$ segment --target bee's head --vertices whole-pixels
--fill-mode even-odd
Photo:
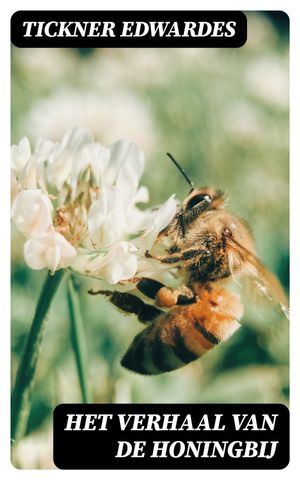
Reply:
[[[207,207],[203,210],[210,210],[223,209],[225,204],[224,193],[220,190],[216,190],[210,187],[206,187],[202,188],[193,188],[189,194],[186,198],[183,203],[183,210],[190,210],[202,203]]]

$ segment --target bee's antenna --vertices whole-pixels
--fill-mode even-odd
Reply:
[[[195,189],[195,187],[193,183],[188,177],[184,170],[183,169],[177,162],[173,156],[169,153],[166,153],[167,155],[175,165],[181,173],[185,179],[191,187],[192,190],[191,191]]]

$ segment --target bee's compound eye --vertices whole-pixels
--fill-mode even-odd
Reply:
[[[189,210],[200,203],[205,200],[209,203],[211,202],[211,197],[207,194],[196,194],[189,200],[186,206],[187,209]]]

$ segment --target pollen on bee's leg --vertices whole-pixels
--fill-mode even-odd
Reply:
[[[171,307],[177,304],[178,294],[173,290],[169,288],[164,286],[158,290],[156,297],[156,301],[155,302],[157,306],[162,307]]]

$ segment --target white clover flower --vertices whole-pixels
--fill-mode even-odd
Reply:
[[[38,188],[38,171],[39,173],[38,164],[38,158],[36,155],[32,155],[20,173],[19,180],[20,191],[21,190],[28,190],[32,189],[33,190]]]
[[[99,143],[93,142],[84,145],[76,157],[76,162],[73,162],[71,172],[71,185],[75,188],[76,183],[81,172],[85,171],[89,166],[94,176],[95,182],[98,185],[104,183],[104,173],[106,169],[108,162],[110,158],[110,153],[109,148],[104,146]]]
[[[29,141],[26,137],[25,137],[20,140],[20,141],[18,145],[12,145],[11,150],[11,167],[14,174],[17,178],[29,160],[31,156],[31,149]]]
[[[90,208],[88,220],[88,228],[91,238],[92,243],[96,248],[107,247],[119,241],[124,235],[127,229],[126,214],[124,207],[122,190],[116,187],[103,187],[99,198]]]
[[[55,272],[57,269],[69,267],[77,254],[76,249],[60,234],[54,231],[50,231],[49,233],[45,233],[37,237],[33,237],[26,242],[24,246],[24,258],[29,267],[35,270],[39,270],[47,267],[51,272]]]
[[[62,268],[70,267],[82,274],[98,278],[113,285],[132,279],[136,273],[153,267],[153,262],[145,257],[145,251],[152,246],[158,234],[172,219],[176,212],[176,201],[172,195],[163,205],[155,209],[140,210],[136,204],[149,201],[149,193],[146,187],[139,185],[144,166],[144,155],[138,146],[126,140],[121,140],[106,147],[94,141],[88,132],[76,128],[67,132],[61,142],[55,143],[41,139],[37,142],[32,154],[28,139],[23,139],[18,146],[12,147],[12,191],[14,200],[12,207],[12,220],[18,229],[27,239],[24,248],[24,258],[29,267],[33,269],[47,268],[52,272]]]
[[[12,145],[11,150],[11,169],[12,175],[18,182],[18,191],[28,189],[34,189],[41,188],[46,191],[45,182],[45,178],[44,165],[49,156],[54,146],[54,143],[48,140],[39,139],[33,152],[33,154],[28,140],[25,136],[20,142],[19,145]]]
[[[33,237],[50,230],[53,226],[52,215],[53,211],[53,207],[48,197],[40,190],[25,190],[18,193],[12,206],[12,219],[18,230],[28,238]]]
[[[74,164],[76,165],[77,157],[81,151],[81,148],[92,141],[92,139],[88,133],[77,128],[68,131],[63,138],[61,142],[54,147],[49,156],[49,160],[46,169],[46,173],[49,184],[56,187],[59,191],[63,185],[70,177]]]
[[[110,147],[110,161],[107,167],[106,174],[106,181],[111,184],[117,183],[115,185],[126,189],[129,185],[136,190],[144,168],[144,155],[138,146],[125,140],[121,140],[112,144]]]
[[[171,221],[174,217],[176,213],[177,209],[177,204],[175,199],[173,194],[169,199],[156,210],[147,212],[141,222],[138,226],[144,233],[136,239],[134,242],[141,250],[145,251],[151,249],[156,238],[159,232],[163,230]]]
[[[102,255],[82,257],[78,259],[77,263],[73,264],[73,268],[74,268],[81,272],[84,271],[88,274],[94,277],[99,277],[104,279],[111,284],[117,284],[118,282],[130,279],[135,275],[138,267],[138,258],[136,254],[137,249],[131,242],[122,241],[113,246],[106,255]]]
[[[13,171],[11,171],[11,203],[13,203],[17,195],[19,190],[18,183],[17,179]]]

